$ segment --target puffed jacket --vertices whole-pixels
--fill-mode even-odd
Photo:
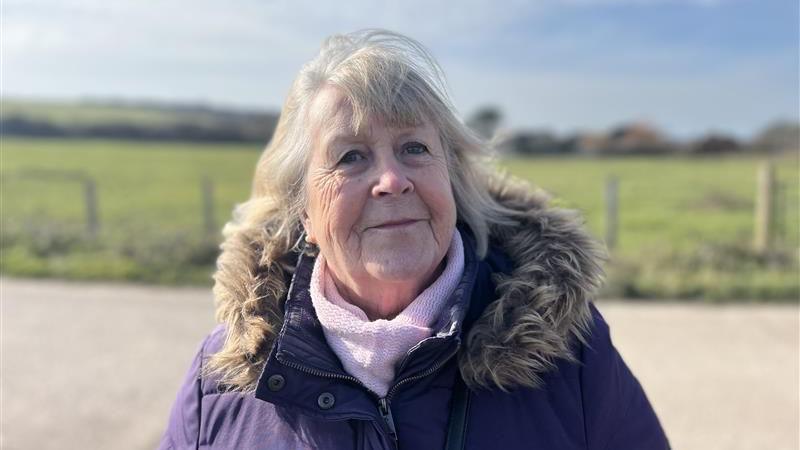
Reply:
[[[517,225],[493,226],[487,256],[478,259],[471,230],[459,222],[465,249],[465,271],[434,329],[435,333],[412,348],[397,367],[395,382],[385,397],[380,397],[347,373],[327,343],[307,290],[315,256],[307,253],[275,255],[269,227],[241,232],[239,239],[228,239],[219,260],[215,294],[219,324],[202,343],[174,403],[166,431],[159,446],[163,449],[442,449],[445,445],[455,385],[466,385],[463,449],[515,449],[650,450],[669,449],[668,440],[644,391],[611,342],[609,328],[592,300],[602,281],[604,251],[586,232],[577,213],[550,206],[543,194],[506,184],[493,187],[492,194],[503,205],[517,212]]]

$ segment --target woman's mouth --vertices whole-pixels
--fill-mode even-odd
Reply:
[[[390,230],[401,229],[412,225],[420,221],[416,219],[401,219],[403,220],[392,221],[386,222],[376,226],[372,227],[373,229],[382,230]]]

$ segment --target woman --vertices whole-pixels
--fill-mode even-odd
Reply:
[[[485,146],[456,118],[438,66],[417,42],[399,35],[376,30],[329,38],[316,58],[304,66],[291,88],[274,135],[258,163],[250,200],[237,208],[234,220],[226,225],[214,290],[220,324],[203,342],[174,406],[161,448],[435,448],[668,449],[667,441],[645,394],[612,345],[607,324],[590,301],[602,280],[603,253],[572,213],[548,206],[545,197],[492,175],[484,163]]]

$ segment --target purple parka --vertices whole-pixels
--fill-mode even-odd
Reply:
[[[397,369],[395,383],[383,399],[346,372],[326,341],[309,296],[308,288],[314,256],[296,255],[296,267],[285,274],[291,285],[281,299],[276,295],[282,318],[261,362],[248,353],[259,375],[250,386],[230,385],[219,372],[209,375],[202,370],[209,357],[233,341],[234,325],[222,323],[203,341],[174,403],[160,449],[212,448],[217,449],[443,449],[456,377],[461,377],[468,388],[464,449],[513,449],[652,450],[669,449],[667,438],[641,386],[612,344],[607,324],[589,297],[599,282],[601,253],[573,216],[563,210],[547,207],[541,199],[525,192],[495,192],[500,201],[529,215],[527,222],[514,229],[495,229],[487,257],[477,258],[474,239],[467,228],[460,224],[465,246],[465,271],[432,335],[410,350]],[[250,259],[256,258],[269,236],[262,234],[241,240],[253,249]],[[217,295],[240,307],[242,300],[215,290]],[[221,258],[221,271],[228,260]]]

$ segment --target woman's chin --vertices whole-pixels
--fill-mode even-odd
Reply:
[[[446,248],[441,248],[431,233],[417,233],[411,234],[399,233],[391,238],[387,236],[379,236],[375,233],[363,237],[360,246],[361,256],[360,261],[368,274],[374,279],[394,283],[408,282],[417,285],[423,284],[428,281],[446,253]]]
[[[425,275],[416,270],[407,267],[403,268],[383,265],[367,265],[367,271],[372,278],[390,283],[395,283],[407,281],[412,281],[423,277]]]
[[[375,279],[392,283],[405,282],[412,282],[416,283],[428,278],[430,273],[436,266],[432,260],[431,255],[400,254],[388,259],[381,259],[370,261],[365,264],[366,271]]]

